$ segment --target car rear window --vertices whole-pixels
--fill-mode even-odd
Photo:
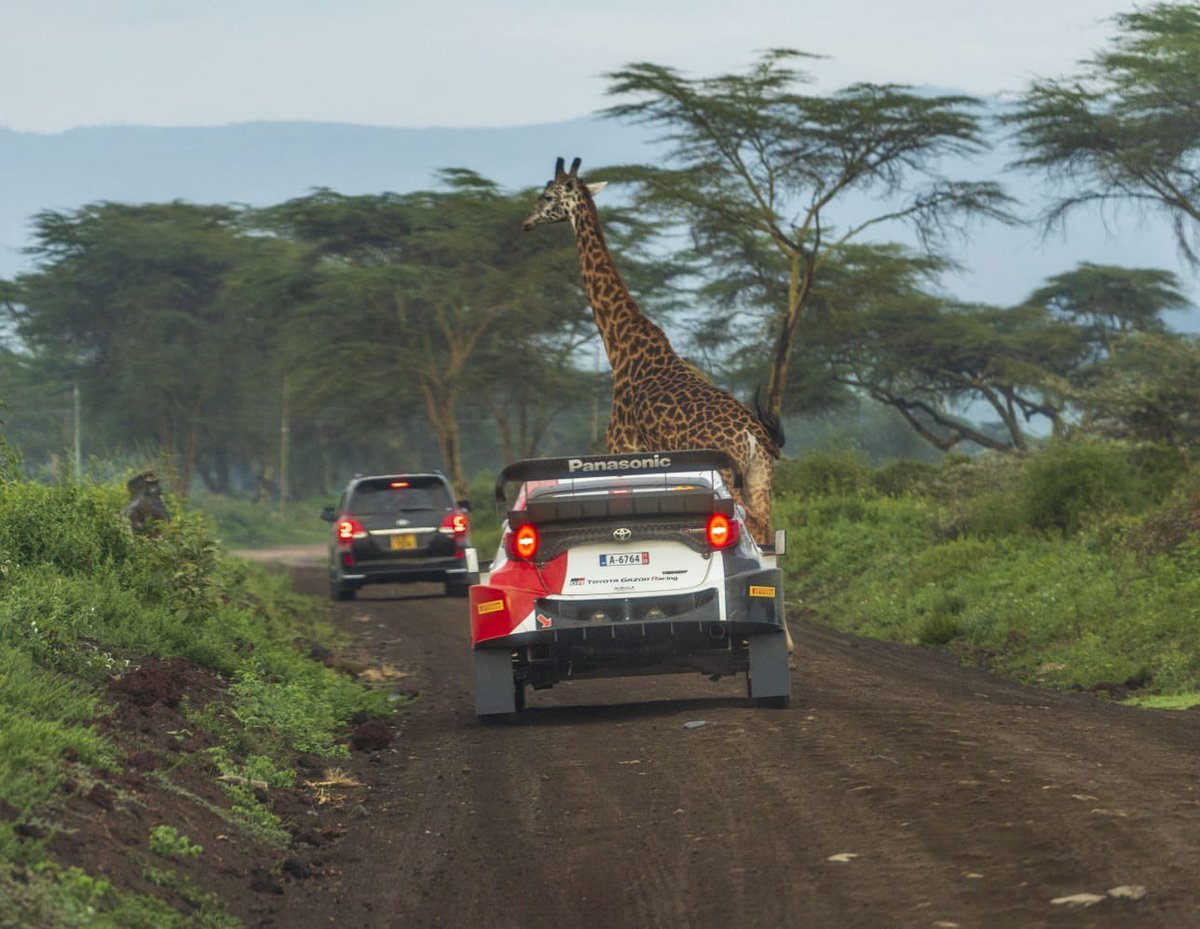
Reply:
[[[713,511],[715,494],[713,486],[707,481],[693,476],[672,475],[631,479],[582,479],[529,489],[524,505],[530,519],[536,523],[562,522],[622,516],[645,516],[707,514]]]
[[[414,478],[396,477],[363,481],[355,487],[348,505],[348,512],[352,515],[375,515],[428,510],[441,511],[451,507],[452,502],[444,484],[435,478]]]

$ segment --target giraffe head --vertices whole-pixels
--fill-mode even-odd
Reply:
[[[586,184],[577,176],[581,158],[574,158],[569,172],[564,170],[564,159],[559,157],[556,163],[555,176],[547,185],[521,226],[525,232],[543,224],[561,222],[571,219],[576,208],[605,187],[607,182]]]

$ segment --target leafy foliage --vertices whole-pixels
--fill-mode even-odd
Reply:
[[[1195,264],[1200,200],[1200,10],[1191,2],[1160,2],[1114,17],[1119,31],[1107,49],[1080,63],[1080,70],[1070,78],[1034,80],[1007,119],[1024,154],[1017,164],[1027,168],[1048,171],[1061,181],[1065,192],[1045,211],[1045,220],[1053,225],[1078,208],[1091,205],[1124,204],[1161,210],[1172,220],[1181,251]]]
[[[103,705],[98,698],[100,686],[149,657],[185,658],[235,680],[224,699],[209,704],[209,729],[248,759],[242,763],[259,775],[270,762],[253,760],[300,749],[335,754],[345,751],[335,737],[356,714],[381,715],[389,711],[385,694],[372,692],[306,657],[294,644],[298,637],[308,641],[330,640],[331,632],[308,601],[291,592],[287,579],[220,558],[207,521],[183,506],[157,536],[133,535],[120,517],[121,488],[88,484],[54,487],[25,483],[0,484],[0,717],[0,799],[25,815],[41,807],[64,780],[63,755],[100,774],[115,763],[113,745],[92,726]],[[5,837],[0,833],[0,854],[6,854]]]
[[[772,350],[765,410],[779,420],[798,328],[822,268],[850,242],[886,222],[909,223],[928,247],[934,247],[965,217],[1007,220],[1007,198],[995,183],[953,180],[939,172],[940,157],[978,152],[986,146],[976,114],[980,101],[961,95],[926,95],[900,85],[853,84],[830,95],[805,95],[796,88],[810,79],[792,63],[810,57],[786,48],[766,51],[747,73],[691,79],[666,66],[636,62],[609,74],[609,94],[623,99],[606,113],[656,126],[670,145],[670,167],[625,166],[613,175],[636,184],[638,206],[687,226],[692,238],[691,255],[725,313],[740,309],[770,321]],[[881,207],[866,219],[838,213],[838,205],[850,191],[869,191],[880,198]]]
[[[152,852],[167,858],[195,858],[203,853],[203,847],[193,842],[185,835],[181,833],[173,826],[160,824],[152,828],[149,835],[149,847]]]
[[[561,389],[572,349],[592,334],[573,268],[574,253],[567,243],[548,238],[523,238],[519,232],[525,197],[502,194],[491,182],[464,170],[449,173],[449,190],[350,197],[323,190],[260,213],[256,222],[307,247],[310,267],[304,295],[291,331],[291,348],[299,362],[295,386],[308,404],[347,392],[358,405],[418,409],[437,439],[446,471],[460,496],[467,492],[458,415],[460,399],[472,389],[493,397],[496,411],[503,411],[514,384],[522,390],[515,406],[528,407],[536,381],[522,388],[524,378],[510,379],[511,352],[524,348],[542,359],[532,365],[553,397],[571,400],[571,392]],[[492,345],[511,332],[514,344]],[[357,372],[349,383],[344,372]]]
[[[1200,540],[1196,532],[1196,471],[1173,450],[1154,446],[1062,442],[1026,459],[947,459],[940,472],[914,483],[905,496],[882,496],[862,479],[862,467],[849,467],[850,482],[816,481],[776,502],[775,519],[789,528],[788,589],[828,622],[860,633],[951,649],[964,658],[1038,683],[1173,695],[1200,691],[1200,599]]]

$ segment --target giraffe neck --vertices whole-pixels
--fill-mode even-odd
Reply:
[[[660,346],[670,357],[675,354],[661,328],[644,315],[630,293],[608,249],[595,206],[588,197],[580,202],[570,214],[585,291],[616,379],[628,376],[636,369],[636,361],[652,343]]]

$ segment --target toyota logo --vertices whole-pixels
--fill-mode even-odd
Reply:
[[[613,537],[618,541],[625,542],[630,540],[632,536],[632,531],[627,528],[619,528],[613,531]]]

